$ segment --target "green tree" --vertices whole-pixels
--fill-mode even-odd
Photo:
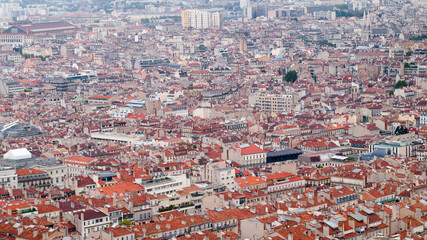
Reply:
[[[406,53],[406,57],[407,55],[408,57],[412,55],[413,53],[413,51],[409,51]]]
[[[402,88],[407,87],[407,83],[403,80],[401,80],[397,82],[394,88],[397,89],[398,89]]]
[[[390,91],[389,94],[391,96],[395,95],[394,94],[394,91]]]
[[[286,82],[290,82],[292,83],[296,81],[298,77],[297,72],[295,70],[291,70],[287,72],[285,76],[285,80]]]
[[[125,219],[123,221],[118,224],[120,225],[131,226],[132,224],[133,223],[129,220]]]
[[[414,41],[420,41],[427,38],[427,35],[425,34],[421,34],[423,35],[415,35],[410,37],[409,40]]]
[[[395,131],[395,135],[400,135],[408,133],[408,129],[404,126],[398,126]]]

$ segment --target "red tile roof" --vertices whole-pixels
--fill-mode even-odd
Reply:
[[[248,147],[242,148],[241,150],[241,154],[244,155],[248,155],[255,154],[264,153],[265,151],[261,149],[257,146],[253,144]]]
[[[114,194],[114,193],[119,194],[123,194],[127,192],[129,192],[134,193],[143,191],[144,188],[141,186],[135,183],[131,182],[123,182],[121,183],[109,186],[103,187],[98,188],[98,190],[101,194],[111,196],[115,195]]]

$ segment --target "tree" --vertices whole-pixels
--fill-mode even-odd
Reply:
[[[400,135],[408,133],[408,129],[404,126],[398,126],[395,131],[395,135]]]
[[[394,88],[397,89],[398,89],[402,88],[407,87],[407,83],[403,80],[401,80],[397,82]]]
[[[409,40],[414,41],[419,41],[423,40],[427,38],[427,35],[425,34],[421,34],[423,35],[415,35],[410,37]]]
[[[292,83],[296,81],[298,77],[297,72],[295,70],[291,70],[287,72],[285,76],[285,80],[286,82],[290,82]]]
[[[123,221],[118,224],[120,225],[131,226],[132,224],[133,223],[129,220],[125,219]]]
[[[412,55],[413,53],[413,51],[409,51],[406,53],[406,57],[407,55],[408,57]]]

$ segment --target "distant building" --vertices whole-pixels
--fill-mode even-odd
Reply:
[[[426,126],[427,124],[427,112],[422,112],[420,118],[420,125],[422,126]]]
[[[38,23],[22,24],[18,24],[11,27],[5,30],[3,33],[10,33],[15,34],[19,33],[32,34],[45,34],[49,32],[68,31],[75,30],[78,28],[77,27],[70,23],[66,22],[46,22],[44,23]]]
[[[185,28],[192,28],[201,29],[213,27],[221,27],[223,19],[222,12],[218,9],[201,10],[197,9],[189,9],[191,10],[186,10],[182,11],[182,27]]]
[[[250,0],[240,0],[240,8],[242,8],[242,9],[249,6],[250,4]]]
[[[7,138],[17,138],[33,136],[41,135],[45,133],[44,131],[43,131],[38,127],[31,125],[29,125],[19,124],[19,120],[18,120],[11,123],[0,126],[0,139]]]
[[[18,82],[10,80],[2,79],[0,81],[0,95],[4,95],[13,94],[24,92],[24,87]]]

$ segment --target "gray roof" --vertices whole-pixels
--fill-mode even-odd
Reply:
[[[302,154],[303,152],[299,150],[290,148],[286,148],[286,149],[278,151],[272,152],[267,152],[267,157],[271,157],[284,155],[297,154]]]

